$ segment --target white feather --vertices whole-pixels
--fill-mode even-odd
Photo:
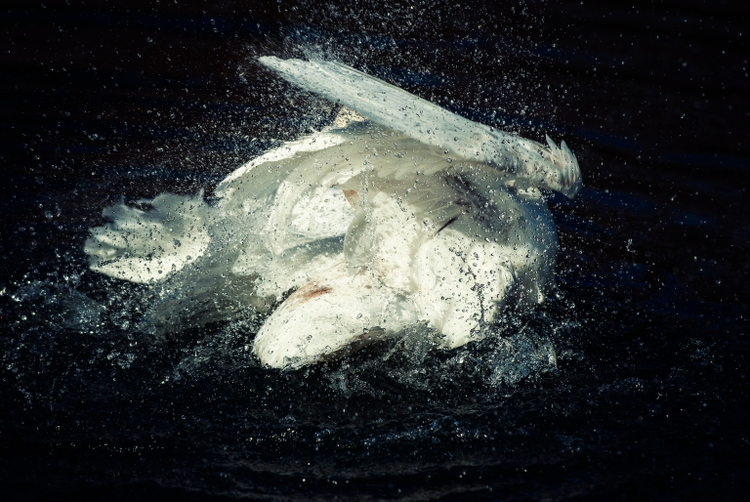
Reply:
[[[528,179],[532,185],[560,192],[571,198],[581,189],[580,169],[575,158],[564,143],[559,148],[547,137],[547,146],[466,119],[392,85],[339,63],[331,61],[306,61],[295,59],[284,60],[270,56],[258,58],[261,63],[274,70],[291,83],[341,104],[374,121],[426,144],[447,150],[463,158],[493,165],[499,169]]]

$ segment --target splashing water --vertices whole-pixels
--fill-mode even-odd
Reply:
[[[739,133],[745,127],[743,41],[736,30],[737,6],[690,7],[533,2],[510,4],[436,2],[260,4],[240,13],[235,3],[152,5],[156,12],[98,10],[93,4],[7,10],[10,44],[3,60],[5,89],[0,280],[0,488],[6,499],[145,497],[280,500],[480,500],[592,498],[739,500],[747,492],[748,424],[746,263],[748,216],[744,201],[748,155]],[[302,57],[299,45],[310,45],[307,60],[327,53],[474,121],[544,142],[544,132],[568,142],[586,170],[586,185],[574,201],[545,193],[559,238],[557,280],[541,306],[519,309],[510,304],[471,342],[449,350],[434,349],[442,337],[429,323],[414,323],[398,337],[378,340],[338,358],[291,370],[264,369],[252,354],[252,342],[270,314],[290,297],[272,294],[256,311],[245,308],[255,279],[216,275],[213,287],[194,272],[200,258],[156,285],[138,285],[89,272],[82,247],[90,228],[105,224],[100,211],[124,194],[125,207],[157,216],[165,204],[192,200],[215,207],[219,182],[250,159],[320,130],[335,120],[337,105],[296,90],[260,67],[257,56]],[[177,237],[165,251],[182,250],[191,243]],[[249,56],[236,40],[250,40]],[[178,195],[148,204],[167,191]],[[460,156],[440,150],[455,165]],[[31,40],[51,50],[35,51]]]

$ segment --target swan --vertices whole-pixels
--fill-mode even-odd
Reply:
[[[91,270],[126,281],[156,285],[180,278],[180,287],[206,299],[225,293],[226,278],[241,278],[242,304],[268,315],[252,342],[252,353],[264,365],[276,368],[298,368],[340,355],[368,341],[398,335],[414,325],[425,324],[440,349],[456,348],[482,336],[482,327],[493,321],[509,303],[531,306],[541,303],[553,279],[557,244],[556,230],[541,188],[574,197],[583,185],[577,160],[564,141],[558,146],[549,138],[542,144],[469,120],[371,76],[334,61],[308,61],[267,56],[259,58],[260,63],[294,85],[340,104],[341,110],[331,126],[271,150],[235,170],[216,186],[216,200],[208,204],[201,193],[194,196],[158,195],[145,209],[118,203],[102,211],[108,222],[93,229],[84,246]]]

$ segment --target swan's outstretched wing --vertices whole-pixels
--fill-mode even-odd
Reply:
[[[148,284],[158,282],[202,256],[207,248],[210,240],[205,221],[206,205],[201,192],[194,196],[183,196],[164,193],[147,202],[151,208],[147,211],[127,206],[122,202],[104,209],[103,214],[110,221],[102,226],[91,229],[91,236],[85,241],[84,250],[88,256],[91,269],[109,276],[128,281]]]
[[[573,198],[581,188],[581,173],[575,157],[563,141],[558,148],[547,136],[547,145],[511,135],[464,118],[392,85],[342,64],[330,61],[305,61],[297,59],[284,60],[274,57],[262,57],[258,60],[293,84],[344,105],[372,120],[424,143],[444,149],[467,159],[485,162],[538,186],[560,192]]]

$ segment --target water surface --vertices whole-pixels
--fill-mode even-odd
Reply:
[[[742,52],[742,7],[698,2],[641,2],[625,8],[597,4],[528,2],[458,4],[438,1],[348,7],[346,3],[200,3],[177,7],[135,2],[116,10],[104,4],[11,6],[2,17],[0,156],[3,165],[0,294],[0,485],[11,499],[61,498],[108,499],[150,495],[199,499],[324,500],[392,499],[396,500],[741,499],[748,487],[748,264],[750,217],[746,198],[750,166],[747,56]],[[429,351],[419,329],[400,343],[376,345],[351,357],[296,372],[264,370],[249,356],[249,343],[262,320],[250,316],[166,335],[153,334],[142,321],[154,301],[147,289],[89,273],[81,248],[89,227],[101,224],[101,208],[123,197],[129,202],[164,192],[208,194],[224,175],[266,149],[329,122],[336,106],[293,89],[254,63],[256,55],[298,56],[305,52],[328,53],[467,117],[539,140],[545,133],[572,146],[584,174],[584,190],[575,201],[549,196],[561,243],[556,288],[544,306],[531,312],[508,312],[485,340],[451,352]]]

